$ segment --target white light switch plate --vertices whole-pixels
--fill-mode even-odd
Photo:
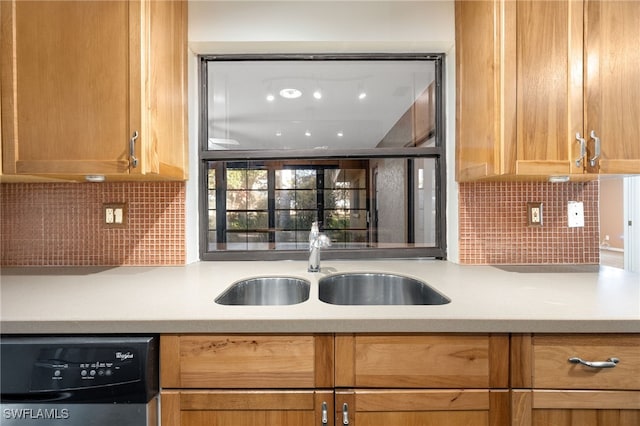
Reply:
[[[583,202],[569,201],[568,206],[568,227],[584,227],[584,209]]]

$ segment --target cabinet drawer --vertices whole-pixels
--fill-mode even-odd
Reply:
[[[495,388],[508,387],[508,336],[442,334],[374,335],[336,335],[336,386],[367,388],[383,387],[388,388]]]
[[[640,390],[640,335],[535,335],[532,339],[532,371],[534,388],[563,389],[591,389]],[[595,368],[570,362],[569,358],[579,358],[584,361],[595,362],[607,361],[613,358],[620,359],[614,368]]]
[[[163,388],[227,388],[231,389],[248,388],[316,388],[333,386],[333,337],[329,335],[162,335],[161,340],[161,384]]]

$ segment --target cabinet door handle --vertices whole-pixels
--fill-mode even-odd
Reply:
[[[620,360],[614,357],[610,358],[606,361],[585,361],[578,357],[572,357],[567,360],[574,364],[580,364],[592,368],[600,369],[605,368],[614,368],[618,364]]]
[[[135,156],[135,142],[139,136],[138,132],[134,131],[132,136],[130,140],[130,159],[131,167],[136,168],[138,164],[138,160]]]
[[[349,404],[345,403],[343,405],[343,425],[349,425],[349,420],[348,405]]]
[[[594,156],[590,159],[590,163],[591,167],[595,167],[597,158],[600,156],[601,152],[601,143],[600,139],[596,134],[594,130],[592,130],[590,134],[590,138],[594,139]]]
[[[328,409],[327,404],[326,402],[322,402],[322,412],[321,419],[322,425],[327,425],[328,423]]]
[[[584,157],[586,156],[586,141],[585,139],[581,137],[580,133],[576,133],[576,139],[580,145],[580,157],[575,160],[576,167],[580,167]]]

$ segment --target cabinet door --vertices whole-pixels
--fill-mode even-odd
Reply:
[[[640,392],[618,391],[574,391],[514,390],[512,396],[512,426],[546,426],[550,425],[559,426],[637,426],[640,422]]]
[[[509,391],[467,390],[358,390],[336,391],[336,425],[367,426],[387,426],[391,425],[414,426],[507,426],[509,422]]]
[[[225,388],[229,389],[248,388],[333,388],[333,335],[242,335],[161,335],[161,380],[163,388]]]
[[[2,67],[3,173],[8,174],[107,174],[128,172],[128,151],[130,111],[129,106],[130,85],[129,76],[130,49],[129,26],[129,3],[120,1],[74,1],[64,2],[32,1],[4,1],[0,4],[2,19]]]
[[[576,133],[584,135],[582,130],[583,116],[582,47],[583,9],[581,1],[555,1],[521,0],[516,3],[516,31],[517,139],[516,175],[566,175],[574,173],[583,173],[584,160],[578,161],[580,157],[580,145],[576,139]]]
[[[498,176],[505,173],[514,173],[515,154],[515,2],[489,1],[471,1],[457,0],[455,4],[456,39],[456,177],[459,182]]]
[[[586,120],[585,131],[591,136],[592,130],[601,141],[600,154],[593,164],[587,160],[588,170],[592,172],[609,173],[640,173],[640,144],[638,140],[640,133],[640,72],[640,1],[588,1],[585,5],[586,10],[585,39]],[[588,158],[596,157],[594,138],[590,137],[588,147]]]
[[[333,391],[309,391],[169,391],[161,393],[161,422],[163,426],[272,426],[333,425]]]
[[[357,334],[355,335],[336,335],[336,386],[367,388],[508,388],[508,336],[440,334],[435,335],[423,334]]]

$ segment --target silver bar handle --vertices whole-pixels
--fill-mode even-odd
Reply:
[[[585,361],[578,357],[572,357],[567,360],[574,364],[580,364],[592,368],[600,369],[607,368],[614,368],[618,364],[620,360],[614,357],[610,358],[606,361]]]
[[[130,159],[131,167],[136,168],[138,164],[138,160],[135,156],[135,142],[139,136],[138,132],[134,131],[132,136],[130,140]]]
[[[586,141],[585,139],[581,137],[580,132],[576,133],[576,140],[579,142],[580,146],[580,157],[575,160],[576,167],[580,167],[584,157],[586,156]]]
[[[328,409],[327,404],[326,402],[322,402],[322,414],[321,421],[323,425],[327,425],[328,423]]]
[[[349,420],[348,405],[349,404],[345,403],[343,405],[343,425],[349,425]]]
[[[594,130],[593,129],[590,133],[590,137],[595,140],[593,141],[595,142],[594,149],[595,150],[594,155],[590,160],[590,163],[591,167],[595,167],[597,158],[599,158],[601,153],[601,143],[600,139],[596,134]]]

